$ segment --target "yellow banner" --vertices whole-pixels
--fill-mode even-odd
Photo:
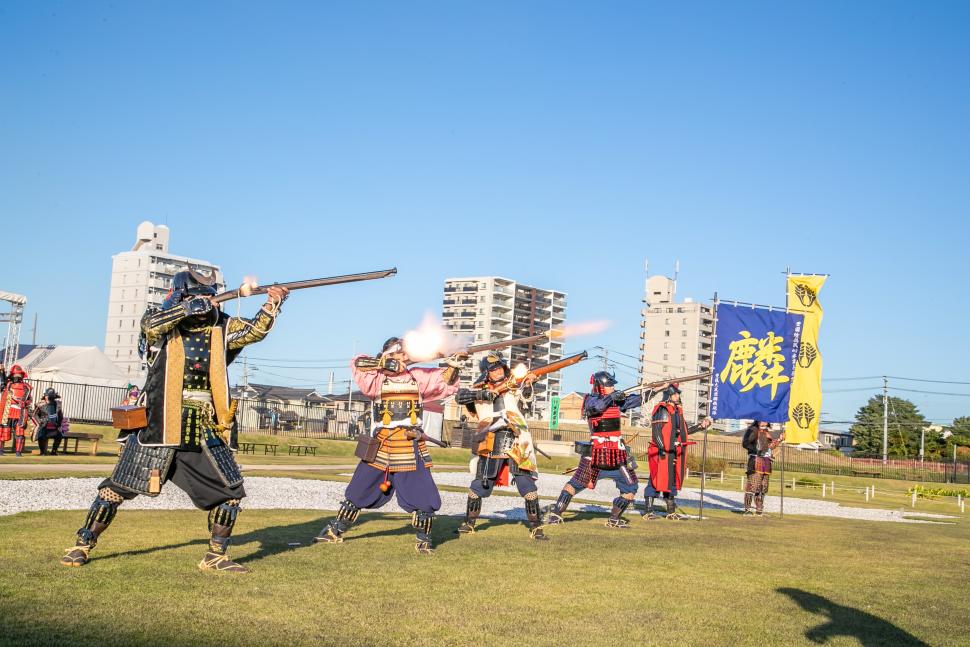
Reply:
[[[790,275],[787,282],[787,306],[789,310],[805,315],[791,389],[789,408],[789,421],[785,426],[786,442],[794,444],[812,442],[818,439],[822,400],[821,384],[822,356],[818,344],[819,329],[823,316],[823,310],[817,296],[825,283],[826,276],[810,276]]]

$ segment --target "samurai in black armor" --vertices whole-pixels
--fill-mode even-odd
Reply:
[[[196,507],[208,511],[209,543],[199,569],[245,573],[249,570],[228,557],[228,544],[244,493],[242,475],[230,448],[236,441],[229,436],[235,412],[229,397],[227,367],[245,346],[262,340],[268,334],[289,292],[284,288],[270,287],[267,301],[252,319],[227,316],[210,298],[216,294],[214,278],[191,270],[177,273],[161,309],[149,308],[141,319],[142,349],[157,349],[148,356],[149,367],[145,386],[147,426],[124,437],[121,454],[111,476],[102,482],[74,546],[68,549],[60,564],[80,567],[89,561],[90,553],[124,501],[143,495],[156,496],[165,482],[170,480],[187,493]]]

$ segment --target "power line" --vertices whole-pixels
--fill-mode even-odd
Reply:
[[[915,378],[910,378],[895,376],[885,376],[891,379],[910,381],[933,383],[943,384],[966,385],[970,385],[970,382],[955,381],[939,380]]]
[[[970,393],[958,393],[940,392],[913,389],[909,389],[897,387],[889,387],[891,390],[917,393],[949,396],[970,397]]]

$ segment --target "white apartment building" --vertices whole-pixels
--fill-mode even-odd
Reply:
[[[169,254],[169,227],[145,221],[138,225],[135,244],[131,250],[112,256],[112,269],[104,352],[134,384],[142,384],[146,373],[137,352],[141,318],[149,305],[159,306],[171,287],[174,273],[190,268],[208,274],[215,274],[218,289],[222,289],[224,282],[220,268],[206,261]]]
[[[479,277],[451,278],[445,279],[442,316],[446,328],[456,334],[469,334],[473,345],[539,334],[564,325],[566,316],[566,293],[558,291],[535,288],[504,277]],[[501,351],[512,367],[522,362],[529,367],[541,365],[560,360],[564,357],[562,340],[545,339],[538,343],[508,348]],[[561,389],[561,371],[547,375],[536,383],[533,413],[538,417],[548,416],[551,397],[560,395]],[[478,375],[478,362],[485,353],[479,353],[471,357],[461,377],[462,386],[467,387]]]
[[[676,302],[676,281],[667,277],[658,275],[647,278],[641,325],[640,362],[640,377],[642,384],[710,371],[713,359],[713,306],[691,301]],[[684,413],[690,425],[701,415],[706,415],[709,407],[710,389],[709,379],[681,384]]]

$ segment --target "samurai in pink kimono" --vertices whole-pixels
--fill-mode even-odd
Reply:
[[[448,397],[457,391],[461,354],[445,360],[448,365],[443,368],[408,367],[409,358],[400,339],[395,337],[386,341],[381,352],[377,358],[360,355],[353,359],[351,365],[353,378],[364,395],[372,400],[371,430],[359,438],[356,455],[361,459],[347,488],[337,516],[326,525],[314,540],[318,543],[341,543],[344,534],[357,519],[361,509],[380,509],[396,494],[398,505],[412,515],[412,524],[416,530],[416,548],[419,554],[430,554],[432,550],[431,528],[435,513],[441,506],[440,494],[430,472],[432,461],[423,439],[422,421],[423,403]]]

